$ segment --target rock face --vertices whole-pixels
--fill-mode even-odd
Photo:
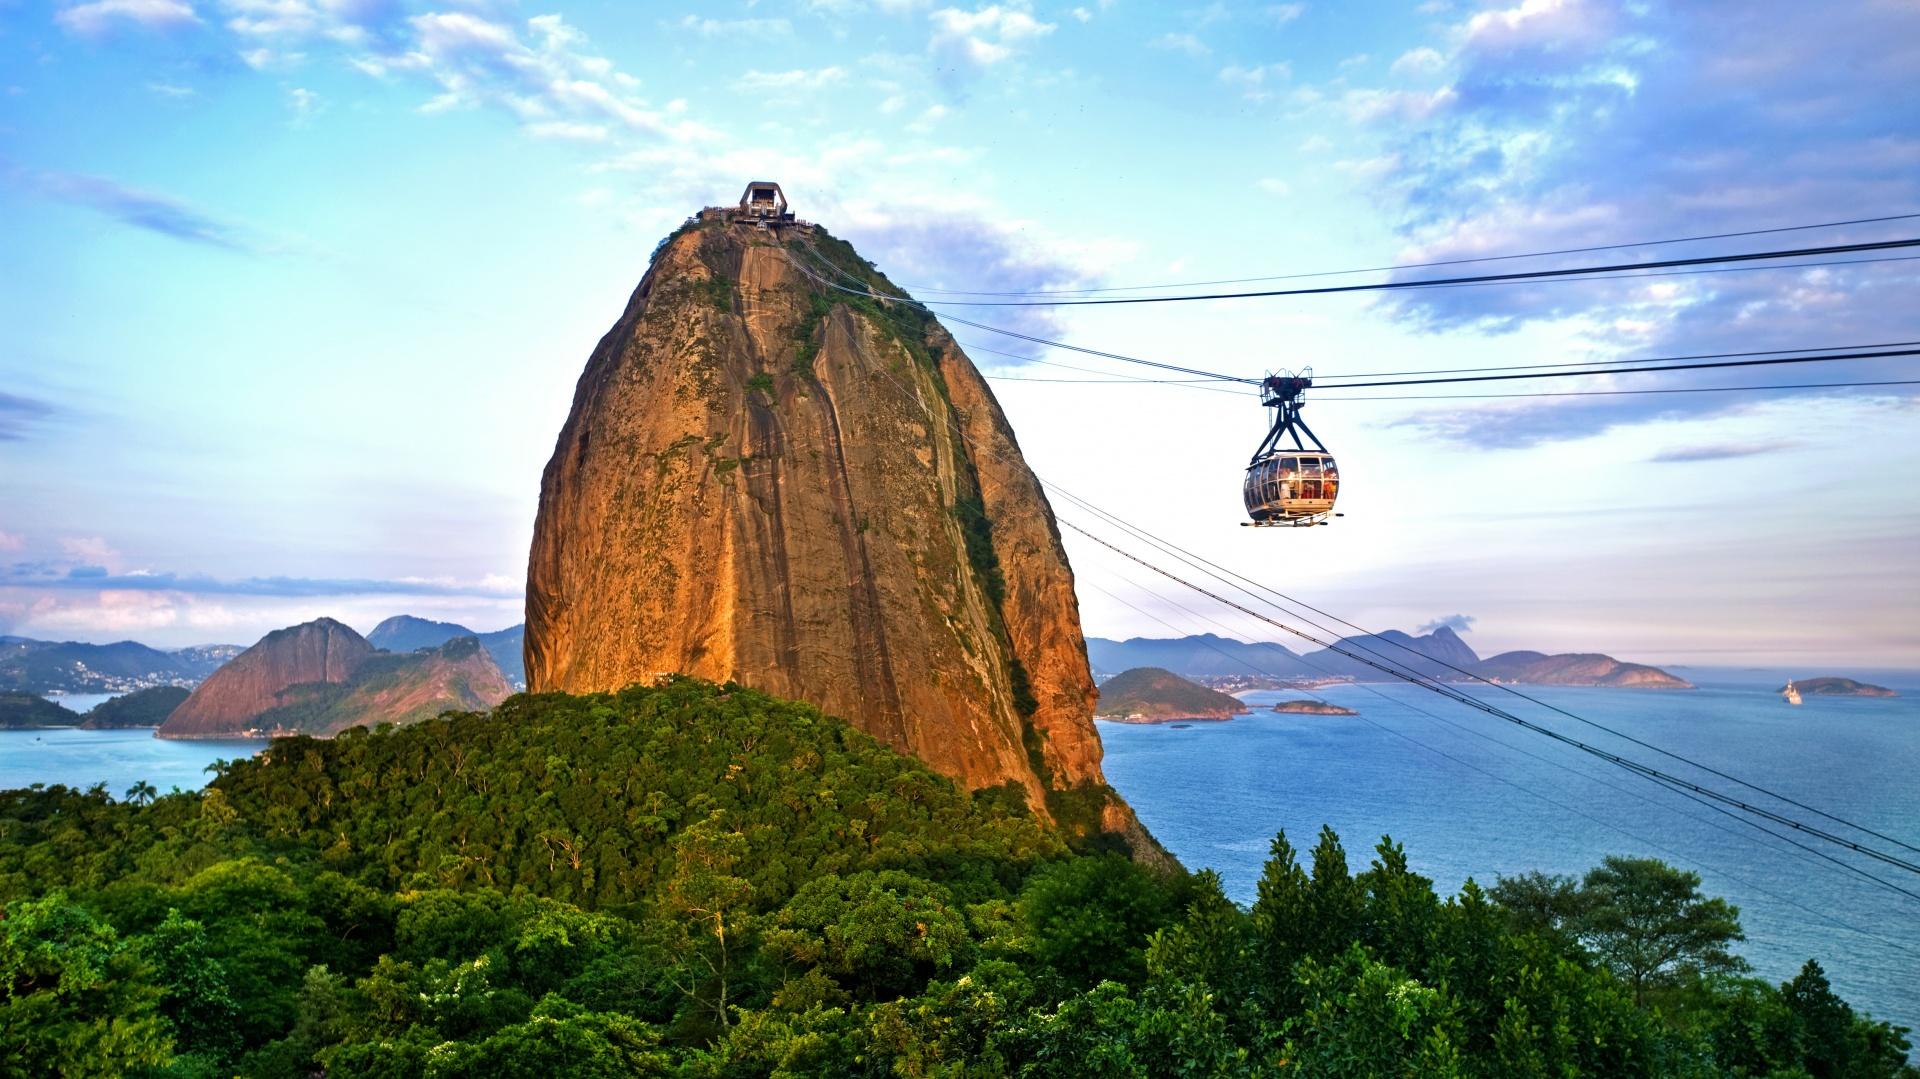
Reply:
[[[1225,720],[1251,711],[1240,699],[1193,682],[1160,668],[1143,667],[1128,670],[1110,679],[1099,687],[1097,714],[1103,720],[1132,723],[1155,723],[1182,719],[1205,720]]]
[[[530,690],[605,691],[675,672],[744,685],[815,704],[973,788],[1015,783],[1041,813],[1097,803],[1086,828],[1138,833],[1130,811],[1104,788],[1089,673],[1070,570],[1048,505],[985,381],[935,321],[901,303],[836,292],[822,280],[851,281],[897,292],[847,245],[820,230],[776,235],[718,220],[711,210],[664,242],[624,313],[590,357],[543,481],[527,585],[526,670]],[[1093,787],[1099,799],[1049,797]]]
[[[252,726],[254,718],[280,704],[279,694],[293,685],[346,682],[375,650],[353,629],[328,617],[321,619],[273,632],[217,670],[168,716],[157,734],[166,738],[229,737]]]

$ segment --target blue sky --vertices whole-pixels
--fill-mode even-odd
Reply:
[[[656,241],[690,212],[764,176],[908,287],[1014,289],[1109,286],[1347,268],[1709,233],[1920,211],[1920,117],[1899,89],[1920,81],[1920,13],[1910,4],[1628,4],[1581,0],[1384,4],[927,4],[882,0],[663,5],[367,0],[0,0],[0,632],[90,640],[237,641],[324,613],[361,627],[402,610],[493,628],[516,621],[538,479],[588,351],[622,308]],[[1309,418],[1343,461],[1345,519],[1324,530],[1239,529],[1238,474],[1264,420],[1251,401],[1185,388],[1002,381],[996,387],[1035,469],[1050,481],[1360,622],[1411,628],[1456,615],[1476,649],[1602,650],[1654,662],[1920,665],[1919,410],[1902,390],[1310,404]],[[1870,265],[1425,292],[1399,299],[1337,297],[1064,311],[997,311],[982,320],[1214,370],[1394,371],[1912,340],[1917,277],[1909,261]],[[1204,622],[1159,600],[1127,564],[1070,538],[1090,634],[1271,633],[1242,621]],[[1695,385],[1909,377],[1907,360],[1750,374],[1701,372]],[[1909,235],[1910,222],[1660,249],[1672,254]],[[991,374],[1083,377],[976,351]],[[1034,352],[961,326],[961,340],[1086,367],[1099,362]]]

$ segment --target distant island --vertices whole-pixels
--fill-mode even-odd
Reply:
[[[1322,701],[1297,699],[1278,702],[1271,707],[1273,712],[1292,714],[1342,716],[1356,716],[1360,714],[1355,710]]]
[[[1128,723],[1156,723],[1174,720],[1222,720],[1248,713],[1251,709],[1238,699],[1194,682],[1161,668],[1144,667],[1127,670],[1100,685],[1095,718]]]
[[[49,727],[66,727],[79,725],[81,716],[56,703],[31,693],[0,691],[0,729],[13,730]]]
[[[1791,684],[1804,695],[1851,696],[1886,698],[1897,697],[1897,693],[1892,689],[1841,677],[1820,677],[1808,679],[1794,679]]]
[[[1693,684],[1657,667],[1623,661],[1600,653],[1548,654],[1536,651],[1509,651],[1484,660],[1448,626],[1418,636],[1395,630],[1341,639],[1328,648],[1299,654],[1275,642],[1246,642],[1209,634],[1168,639],[1134,638],[1123,641],[1088,638],[1089,662],[1096,672],[1155,666],[1219,689],[1308,689],[1332,684],[1394,680],[1373,663],[1398,667],[1423,677],[1445,682],[1467,682],[1478,678],[1499,683],[1643,689],[1691,689]]]

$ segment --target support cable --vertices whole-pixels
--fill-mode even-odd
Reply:
[[[919,286],[903,286],[916,293],[985,296],[1016,296],[1082,295],[1267,282],[1486,263],[1724,239],[1738,238],[1896,221],[1920,218],[1920,212],[1837,221],[1642,241],[1558,249],[1554,250],[1388,265],[1342,270],[1302,272],[1275,275],[1143,285],[1057,290],[1000,291],[948,289]]]

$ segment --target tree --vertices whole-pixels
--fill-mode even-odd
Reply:
[[[1021,894],[1021,911],[1032,933],[1032,952],[1076,988],[1088,988],[1107,978],[1136,984],[1145,973],[1144,949],[1148,934],[1171,921],[1179,909],[1170,884],[1120,856],[1105,854],[1062,861],[1034,874]]]
[[[164,921],[142,943],[141,951],[152,967],[152,976],[163,992],[160,1009],[173,1026],[176,1052],[199,1054],[216,1063],[224,1063],[239,1046],[240,1008],[231,994],[224,966],[212,955],[207,932],[202,923],[186,918],[176,909],[170,909]]]
[[[143,806],[149,804],[157,797],[158,793],[154,785],[147,781],[141,779],[127,789],[125,796],[125,800],[133,804]]]
[[[137,958],[111,928],[57,892],[43,899],[10,903],[0,915],[0,1077],[119,1075],[136,1068],[166,1064],[172,1055],[165,1022],[154,1011],[159,992],[141,978]]]
[[[840,979],[843,986],[863,1000],[888,1000],[920,990],[934,973],[950,971],[971,949],[966,922],[946,889],[895,869],[842,877],[830,874],[807,885],[774,916],[773,925],[764,935],[764,949],[774,960],[806,963]]]
[[[742,876],[748,848],[745,836],[731,828],[725,811],[716,809],[707,817],[684,830],[671,841],[675,870],[660,904],[665,949],[673,965],[672,980],[699,1012],[722,1031],[732,1022],[729,997],[736,953],[749,921],[753,885]]]
[[[1674,868],[1656,859],[1609,856],[1585,877],[1583,887],[1589,907],[1579,919],[1579,936],[1631,987],[1636,1005],[1645,1003],[1647,989],[1670,983],[1682,973],[1701,974],[1742,970],[1745,963],[1726,949],[1730,943],[1744,939],[1736,907],[1721,899],[1701,896],[1699,874]]]
[[[1514,877],[1499,877],[1488,895],[1506,911],[1510,927],[1517,933],[1539,933],[1551,936],[1559,936],[1574,932],[1591,907],[1591,894],[1583,890],[1574,877],[1533,871]]]

